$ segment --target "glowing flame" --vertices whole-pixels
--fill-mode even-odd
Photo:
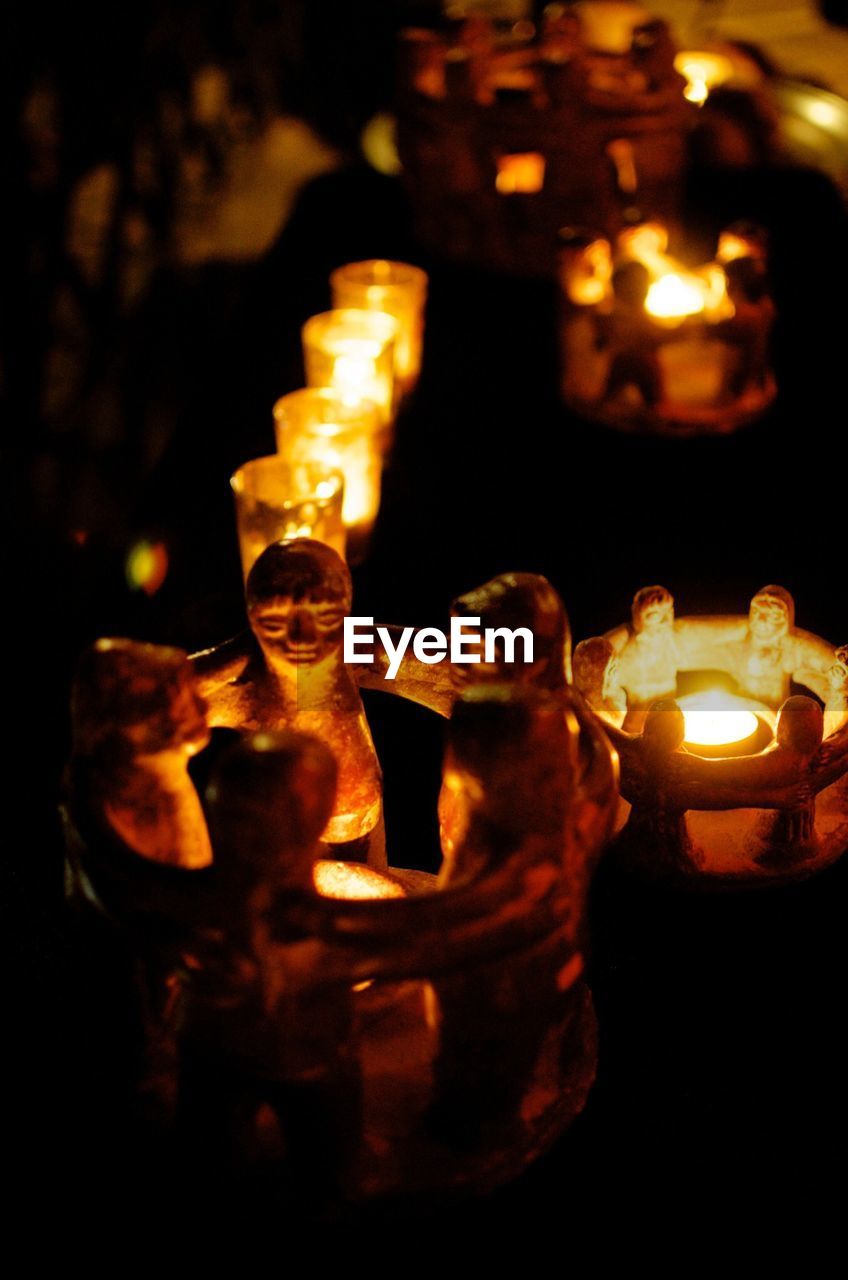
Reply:
[[[650,285],[645,302],[645,308],[650,315],[660,319],[682,319],[702,313],[705,308],[705,290],[704,283],[691,276],[673,272],[662,275]]]
[[[707,100],[710,90],[730,81],[734,73],[734,66],[730,59],[723,55],[707,51],[682,51],[675,56],[674,67],[687,81],[683,91],[685,99],[700,106]]]
[[[745,741],[757,732],[759,725],[758,717],[743,701],[722,691],[714,690],[681,697],[677,702],[684,714],[685,728],[685,742],[692,745],[711,746],[733,745]]]
[[[406,897],[405,891],[396,881],[365,865],[340,861],[318,860],[314,870],[314,884],[320,895],[334,899],[357,900]]]
[[[502,194],[532,194],[540,191],[544,185],[545,165],[545,156],[532,152],[500,156],[497,162],[496,189]]]

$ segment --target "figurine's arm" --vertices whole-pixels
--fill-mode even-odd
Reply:
[[[248,630],[212,648],[190,655],[189,659],[193,668],[198,690],[203,697],[221,685],[232,682],[242,674],[252,653],[252,633]]]
[[[386,679],[390,661],[384,646],[375,644],[374,657],[370,662],[346,664],[358,687],[397,695],[424,706],[447,718],[451,715],[455,695],[450,677],[450,663],[427,664],[420,661],[412,651],[413,638],[410,638],[394,680]],[[385,628],[389,633],[393,646],[399,644],[403,628],[390,625]]]
[[[675,623],[675,644],[677,653],[678,669],[683,671],[702,670],[722,670],[726,668],[728,656],[728,646],[744,638],[747,628],[747,618],[731,615],[718,616],[678,618]]]
[[[671,763],[671,780],[674,796],[690,809],[710,810],[743,807],[766,808],[788,808],[801,804],[808,798],[811,786],[809,772],[799,768],[797,758],[791,753],[772,748],[758,755],[745,758],[704,759],[685,752],[674,753]]]
[[[620,655],[633,635],[631,629],[627,624],[623,624],[605,633],[603,638],[607,640],[612,646],[615,652]]]
[[[797,628],[793,634],[792,679],[810,689],[826,703],[830,692],[827,674],[834,661],[835,647],[812,633]]]
[[[321,937],[339,960],[341,975],[353,983],[373,978],[392,980],[424,978],[480,957],[492,956],[529,942],[562,925],[560,858],[530,866],[523,865],[524,847],[514,855],[518,866],[503,867],[497,875],[465,885],[416,898],[362,901],[318,899],[302,907],[304,929]],[[328,981],[338,980],[339,972],[329,969],[324,975]]]

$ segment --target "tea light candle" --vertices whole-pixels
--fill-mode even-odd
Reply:
[[[348,264],[337,269],[330,277],[333,306],[339,309],[375,311],[389,315],[397,321],[398,331],[395,346],[395,372],[402,391],[407,394],[414,387],[420,372],[428,278],[423,270],[406,263],[377,259]]]
[[[685,731],[684,746],[694,754],[730,756],[756,750],[772,739],[775,715],[769,708],[721,689],[708,689],[676,698],[677,703],[684,715]]]
[[[687,80],[683,93],[687,100],[701,106],[707,100],[710,90],[726,83],[734,76],[734,65],[727,56],[711,51],[681,51],[675,56],[674,63],[675,70]]]
[[[233,474],[230,481],[235,500],[237,525],[243,574],[246,579],[252,565],[265,548],[275,541],[301,537],[307,537],[326,543],[344,557],[346,541],[342,512],[344,481],[341,471],[317,462],[301,462],[291,466],[276,454],[248,461]]]
[[[362,309],[342,308],[312,316],[303,327],[302,333],[306,378],[309,387],[328,387],[350,402],[369,400],[376,405],[383,425],[388,426],[392,422],[395,393],[395,345],[399,330],[398,320],[385,312]]]
[[[344,477],[344,495],[342,517],[347,530],[349,558],[354,561],[363,554],[379,508],[381,477],[381,456],[379,444],[380,419],[375,405],[367,400],[350,400],[331,388],[312,387],[295,391],[279,399],[273,409],[279,456],[291,464],[318,464],[340,471]]]

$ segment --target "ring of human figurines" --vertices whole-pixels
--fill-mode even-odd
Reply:
[[[103,913],[140,950],[145,1038],[151,1047],[143,1088],[168,1111],[177,1097],[177,1129],[204,1150],[212,1137],[236,1146],[236,1164],[278,1145],[302,1187],[353,1199],[486,1188],[513,1176],[557,1137],[582,1108],[593,1080],[597,1051],[594,1009],[583,974],[586,897],[591,874],[609,836],[617,803],[615,753],[569,684],[569,624],[561,601],[545,578],[506,574],[453,603],[452,612],[492,625],[530,625],[535,636],[534,661],[513,668],[483,661],[458,683],[447,664],[430,665],[408,650],[394,680],[386,681],[382,656],[359,666],[343,661],[344,621],[353,607],[350,571],[334,550],[310,539],[296,539],[267,547],[247,576],[245,632],[199,655],[127,640],[100,640],[80,660],[73,697],[74,743],[66,815],[69,890],[83,910]],[[445,716],[447,737],[439,811],[444,862],[437,877],[388,864],[383,836],[381,775],[360,695],[369,686],[410,699]],[[222,728],[239,731],[218,753],[202,797],[187,766]],[[189,972],[175,1019],[169,984],[176,970]],[[209,1104],[179,1115],[185,1091]],[[169,1076],[184,1070],[183,1053],[191,1075],[185,1090]],[[312,1155],[327,1151],[320,1171]]]
[[[643,587],[633,599],[631,622],[580,643],[574,653],[574,681],[620,755],[621,797],[613,848],[616,856],[637,870],[702,885],[754,885],[803,877],[837,860],[848,844],[848,651],[796,626],[793,597],[782,586],[768,585],[755,594],[746,615],[675,617],[673,596],[662,586]]]

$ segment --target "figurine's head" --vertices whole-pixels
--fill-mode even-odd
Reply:
[[[588,228],[567,226],[558,231],[560,276],[563,288],[570,301],[578,305],[598,305],[607,295],[613,273],[611,243],[603,235]]]
[[[727,295],[734,304],[757,303],[768,293],[767,278],[762,262],[752,257],[737,257],[726,263],[724,270],[727,286]]]
[[[660,700],[650,705],[642,732],[642,739],[649,751],[658,756],[666,756],[680,748],[685,740],[685,721],[683,712],[674,700]]]
[[[600,708],[605,700],[620,693],[620,685],[618,677],[618,655],[610,642],[605,637],[592,637],[579,643],[574,652],[574,680],[578,689],[592,706]]]
[[[767,644],[771,644],[787,635],[794,624],[794,602],[792,596],[784,587],[770,585],[763,588],[752,598],[749,610],[749,632],[756,642]]]
[[[848,689],[848,646],[843,646],[835,650],[833,663],[828,672],[828,683],[831,690],[835,693],[845,693]]]
[[[189,758],[205,747],[209,739],[205,703],[196,690],[191,666],[183,650],[117,638],[98,639],[82,656],[77,669],[72,695],[74,751],[77,756],[99,757],[106,763],[123,763],[133,758],[176,752]]]
[[[271,669],[313,666],[342,648],[344,617],[349,613],[352,596],[351,578],[346,564],[332,548],[310,539],[275,542],[266,548],[255,562],[247,578],[246,591],[247,612],[251,628]]]
[[[821,706],[811,698],[801,695],[794,695],[786,700],[779,710],[775,735],[778,745],[804,756],[810,756],[817,750],[821,743],[823,735],[823,712]]]
[[[639,261],[626,261],[615,269],[612,279],[613,292],[616,301],[632,308],[643,308],[652,281],[650,270]]]
[[[217,763],[206,793],[212,839],[217,861],[240,865],[254,875],[265,873],[280,886],[311,890],[320,837],[331,815],[335,798],[337,767],[333,753],[319,740],[306,734],[287,732],[259,732],[246,736],[224,753]]]
[[[636,633],[654,636],[669,632],[673,628],[674,618],[674,601],[670,592],[664,587],[655,585],[643,588],[635,595],[632,606],[632,620],[633,628]]]
[[[533,637],[533,662],[505,661],[507,651],[503,638],[494,636],[495,661],[485,663],[482,638],[478,646],[481,662],[451,665],[451,678],[458,692],[471,685],[514,682],[556,689],[561,688],[570,674],[570,628],[563,602],[547,579],[540,575],[528,573],[504,573],[453,601],[450,609],[451,617],[480,617],[481,634],[485,628],[515,630],[520,627],[529,630]],[[523,657],[523,642],[519,636],[515,646],[515,658]],[[474,646],[469,642],[467,649],[474,653]]]
[[[664,254],[668,247],[668,232],[665,226],[657,222],[641,222],[623,229],[619,234],[617,246],[620,255],[640,261],[645,257],[649,258]]]
[[[513,685],[491,685],[470,688],[456,702],[450,722],[443,776],[444,786],[454,794],[458,811],[454,843],[460,859],[466,835],[475,852],[475,863],[482,857],[491,866],[514,853],[524,838],[552,836],[555,841],[562,838],[564,816],[570,797],[570,764],[579,730],[561,697],[548,691]]]

